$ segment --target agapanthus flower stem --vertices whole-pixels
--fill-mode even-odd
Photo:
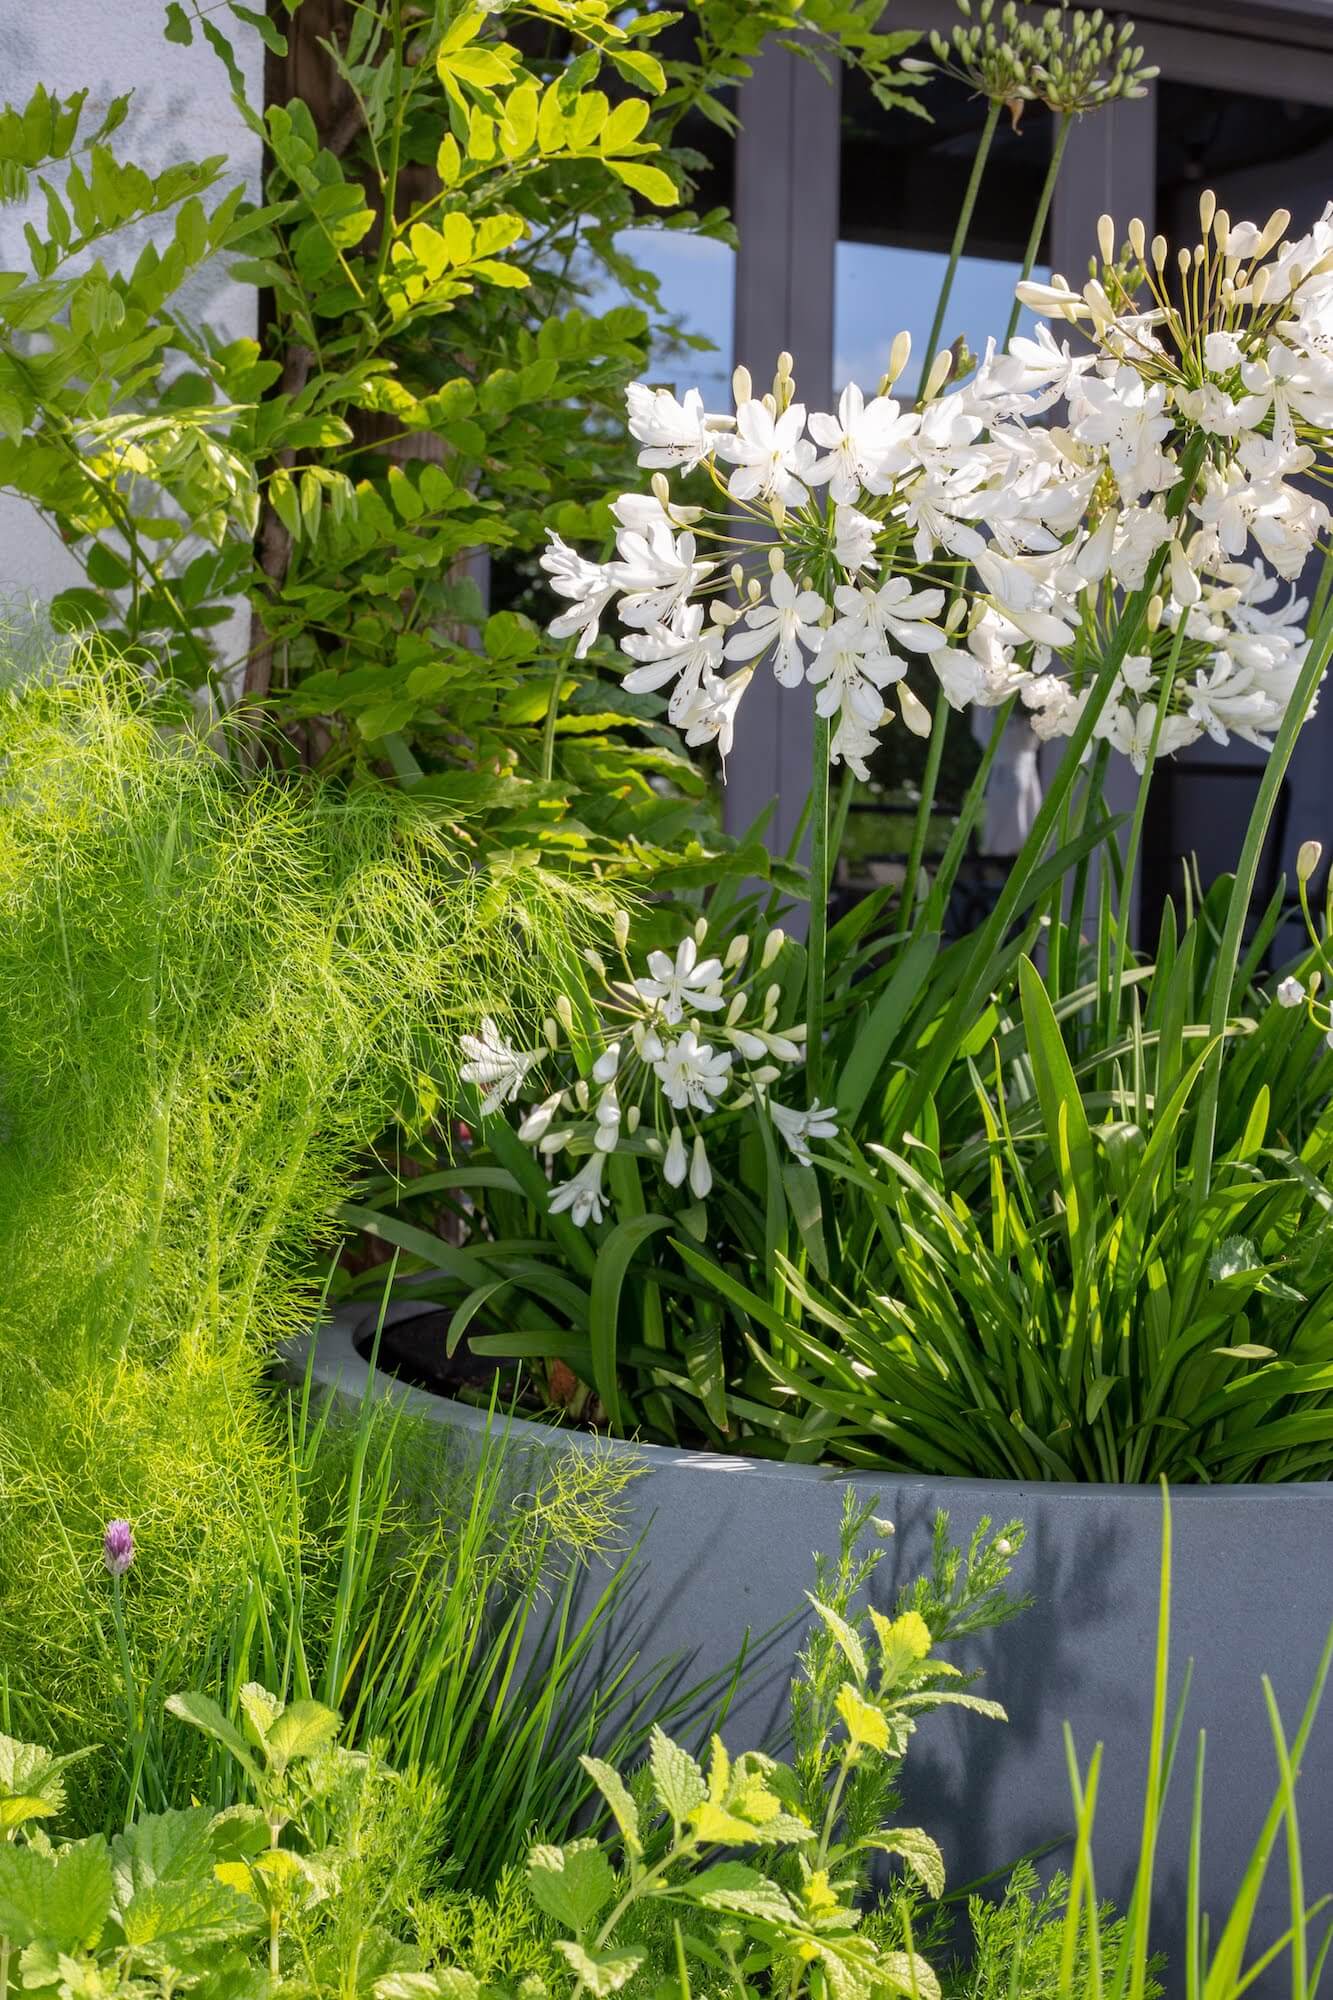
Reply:
[[[1020,282],[1027,282],[1035,266],[1070,130],[1073,123],[1073,113],[1059,114],[1051,155],[1026,248]],[[1006,350],[1017,329],[1023,303],[1015,295],[1002,344]]]
[[[1116,928],[1116,952],[1110,990],[1113,1033],[1119,1026],[1130,941],[1130,916],[1147,803],[1163,722],[1169,708],[1174,682],[1187,632],[1188,620],[1183,617],[1178,620],[1171,648],[1163,672],[1156,716],[1148,753],[1140,779],[1125,855],[1124,882]]]
[[[995,712],[995,720],[991,736],[964,799],[955,825],[933,879],[930,893],[918,918],[918,928],[935,929],[942,925],[950,894],[969,841],[984,810],[988,780],[1017,698],[1013,696]]]
[[[807,952],[807,1048],[806,1067],[809,1102],[816,1103],[821,1093],[823,1062],[823,1033],[829,892],[832,862],[829,817],[829,750],[831,730],[829,718],[816,714],[814,721],[813,763],[810,805],[811,856],[810,873],[810,919]]]
[[[967,186],[955,229],[948,262],[938,297],[933,321],[923,353],[917,395],[920,402],[931,367],[938,351],[957,268],[964,249],[988,156],[1002,107],[1000,103],[992,101],[988,106]]]
[[[1222,1065],[1222,1051],[1244,930],[1264,842],[1296,741],[1333,652],[1333,603],[1329,601],[1323,611],[1263,772],[1232,886],[1211,985],[1209,1013],[1210,1048],[1201,1076],[1192,1153],[1192,1205],[1196,1212],[1209,1193]]]
[[[937,695],[923,776],[921,792],[910,845],[902,894],[900,926],[904,931],[910,926],[916,905],[918,881],[924,858],[930,819],[933,810],[950,711],[948,700],[941,688]]]
[[[1127,599],[1063,758],[988,920],[976,935],[966,969],[948,1009],[900,1105],[888,1143],[893,1143],[914,1125],[947,1071],[965,1025],[975,1017],[976,1005],[985,988],[995,954],[1022,901],[1032,874],[1042,861],[1080,771],[1083,758],[1123,665],[1145,628],[1148,609],[1167,558],[1164,544],[1149,563],[1143,585]],[[1173,491],[1169,512],[1173,521],[1183,517],[1194,494],[1206,443],[1200,435],[1190,440],[1183,456],[1181,478]],[[1288,712],[1290,718],[1304,712],[1298,700]],[[1300,721],[1291,721],[1292,740]]]

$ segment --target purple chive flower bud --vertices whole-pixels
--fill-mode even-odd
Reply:
[[[114,1578],[122,1577],[129,1570],[134,1558],[134,1543],[131,1525],[127,1520],[117,1519],[108,1523],[103,1536],[103,1557],[107,1571]]]

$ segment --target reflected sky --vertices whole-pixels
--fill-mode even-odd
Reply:
[[[835,386],[839,389],[854,380],[869,394],[885,371],[893,338],[904,328],[912,335],[912,359],[904,385],[911,393],[915,389],[947,260],[946,253],[842,240],[837,245],[835,267]],[[960,262],[951,294],[941,345],[948,345],[962,332],[972,352],[980,354],[989,335],[999,341],[1006,328],[1021,264],[966,256]],[[1018,332],[1029,335],[1037,317],[1024,308]],[[1039,266],[1033,276],[1043,280],[1050,274]]]
[[[692,386],[699,388],[708,407],[728,407],[733,364],[735,252],[726,245],[710,239],[650,229],[622,231],[616,238],[617,249],[660,279],[662,311],[681,322],[688,333],[705,336],[717,351],[700,351],[668,343],[655,347],[648,373],[654,384],[669,386],[679,395]],[[604,312],[625,301],[625,294],[604,273],[589,289],[585,307],[592,312]]]

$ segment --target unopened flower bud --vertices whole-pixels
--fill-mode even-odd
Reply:
[[[885,374],[885,384],[890,388],[901,376],[909,361],[911,352],[911,333],[903,329],[896,335],[891,345],[888,364]]]
[[[116,1519],[107,1523],[103,1538],[103,1560],[108,1573],[114,1578],[123,1577],[133,1563],[135,1552],[132,1528],[128,1520]]]
[[[1128,239],[1132,252],[1141,263],[1146,259],[1146,236],[1145,225],[1140,217],[1132,217],[1128,225]]]
[[[761,954],[760,969],[767,971],[782,950],[785,941],[785,931],[780,927],[774,927],[766,936]]]
[[[555,1016],[567,1033],[573,1033],[573,1012],[571,1003],[567,995],[560,994],[554,1003],[554,1010]]]
[[[1199,205],[1199,216],[1202,235],[1206,238],[1211,229],[1217,206],[1216,193],[1210,189],[1206,189],[1200,194]]]
[[[704,1200],[712,1189],[713,1179],[703,1139],[696,1135],[692,1146],[689,1176],[690,1189],[698,1200]]]
[[[738,407],[752,399],[752,381],[748,369],[739,365],[733,372],[732,381],[733,396]]]
[[[1007,1537],[998,1537],[994,1545],[995,1552],[1002,1557],[1007,1557],[1013,1554],[1013,1545]]]
[[[708,924],[706,918],[700,917],[693,928],[693,934],[696,945],[702,945],[708,935]]]
[[[641,1119],[641,1107],[636,1104],[629,1107],[625,1115],[625,1123],[628,1134],[632,1136],[637,1132]]]
[[[1322,845],[1318,840],[1310,839],[1302,843],[1298,852],[1296,867],[1297,880],[1302,883],[1307,883],[1318,868],[1322,853]]]
[[[1164,610],[1164,602],[1160,594],[1155,594],[1149,601],[1145,616],[1145,622],[1149,632],[1154,633],[1160,628]]]
[[[556,1021],[550,1017],[546,1017],[543,1022],[542,1033],[548,1047],[553,1050],[559,1045],[559,1031]]]
[[[906,681],[900,681],[897,685],[898,700],[904,723],[914,733],[921,737],[929,736],[931,729],[931,719],[929,711],[907,685]]]
[[[1273,212],[1261,235],[1254,254],[1260,258],[1267,255],[1283,237],[1291,221],[1291,212],[1282,207]]]
[[[1152,240],[1151,251],[1154,264],[1159,271],[1163,269],[1167,260],[1169,247],[1165,235],[1157,234]]]
[[[589,947],[584,950],[583,955],[586,963],[597,975],[601,979],[605,982],[607,975],[607,969],[604,961],[599,953],[594,949]]]
[[[954,633],[967,612],[968,606],[966,596],[961,593],[952,599],[948,607],[944,622],[945,632]]]
[[[1104,213],[1098,219],[1097,228],[1098,244],[1102,262],[1107,265],[1115,263],[1116,236],[1113,218],[1108,214]]]
[[[771,572],[776,575],[785,569],[785,553],[779,545],[769,548],[768,559]]]
[[[725,955],[724,966],[726,970],[734,970],[744,963],[750,949],[750,939],[745,933],[738,933],[732,940]]]
[[[1287,1009],[1302,1007],[1306,999],[1306,990],[1302,982],[1294,976],[1288,976],[1281,981],[1277,987],[1276,996],[1279,1005]]]
[[[781,532],[785,525],[786,515],[786,506],[784,501],[776,495],[771,497],[769,504],[770,514],[776,529]]]
[[[609,1083],[617,1074],[620,1057],[620,1043],[616,1041],[611,1043],[596,1060],[592,1072],[594,1080],[600,1083]]]
[[[651,491],[661,507],[665,510],[669,507],[670,499],[670,485],[664,473],[659,471],[654,473],[651,482]]]
[[[614,920],[613,929],[617,947],[623,952],[627,946],[630,929],[630,919],[627,911],[622,910],[617,912]]]
[[[764,997],[763,1007],[766,1013],[771,1011],[775,1013],[781,997],[781,986],[774,982],[768,988]]]
[[[948,378],[953,366],[953,354],[951,349],[945,348],[938,353],[931,365],[922,394],[922,402],[928,402],[934,399],[940,392]]]

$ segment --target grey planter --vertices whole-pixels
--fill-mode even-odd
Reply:
[[[878,1576],[883,1600],[927,1565],[933,1515],[946,1508],[956,1540],[965,1541],[980,1517],[1024,1520],[1028,1532],[1014,1578],[1037,1602],[1023,1618],[975,1642],[965,1664],[985,1669],[980,1691],[1005,1704],[1007,1726],[962,1713],[934,1717],[920,1732],[908,1765],[903,1811],[940,1839],[954,1885],[987,1874],[1072,1827],[1061,1725],[1068,1719],[1083,1766],[1098,1740],[1105,1744],[1096,1837],[1099,1892],[1124,1901],[1137,1857],[1149,1727],[1159,1576],[1161,1502],[1154,1488],[1001,1483],[859,1474],[656,1447],[612,1446],[639,1456],[646,1470],[630,1491],[644,1550],[633,1637],[646,1662],[686,1654],[694,1678],[725,1669],[747,1629],[758,1639],[804,1604],[815,1550],[833,1551],[847,1483],[897,1526]],[[1174,1961],[1169,1990],[1180,1984],[1179,1937],[1195,1739],[1207,1730],[1203,1899],[1216,1925],[1229,1906],[1275,1786],[1274,1755],[1260,1681],[1268,1672],[1290,1737],[1312,1683],[1333,1612],[1333,1484],[1175,1489],[1172,1699],[1190,1659],[1195,1664],[1184,1733],[1159,1850],[1154,1936]],[[1307,1898],[1333,1889],[1333,1691],[1305,1757],[1300,1790]],[[734,1750],[779,1738],[797,1633],[790,1627],[764,1646],[725,1729]],[[365,1315],[340,1314],[317,1339],[315,1380],[359,1401],[371,1377],[352,1340]],[[391,1389],[456,1433],[477,1435],[488,1421],[479,1409],[392,1384]],[[1287,1926],[1285,1867],[1279,1850],[1260,1910],[1255,1940],[1273,1941]],[[547,1427],[518,1421],[514,1437],[549,1444]],[[591,1447],[593,1441],[573,1431],[564,1440]]]

